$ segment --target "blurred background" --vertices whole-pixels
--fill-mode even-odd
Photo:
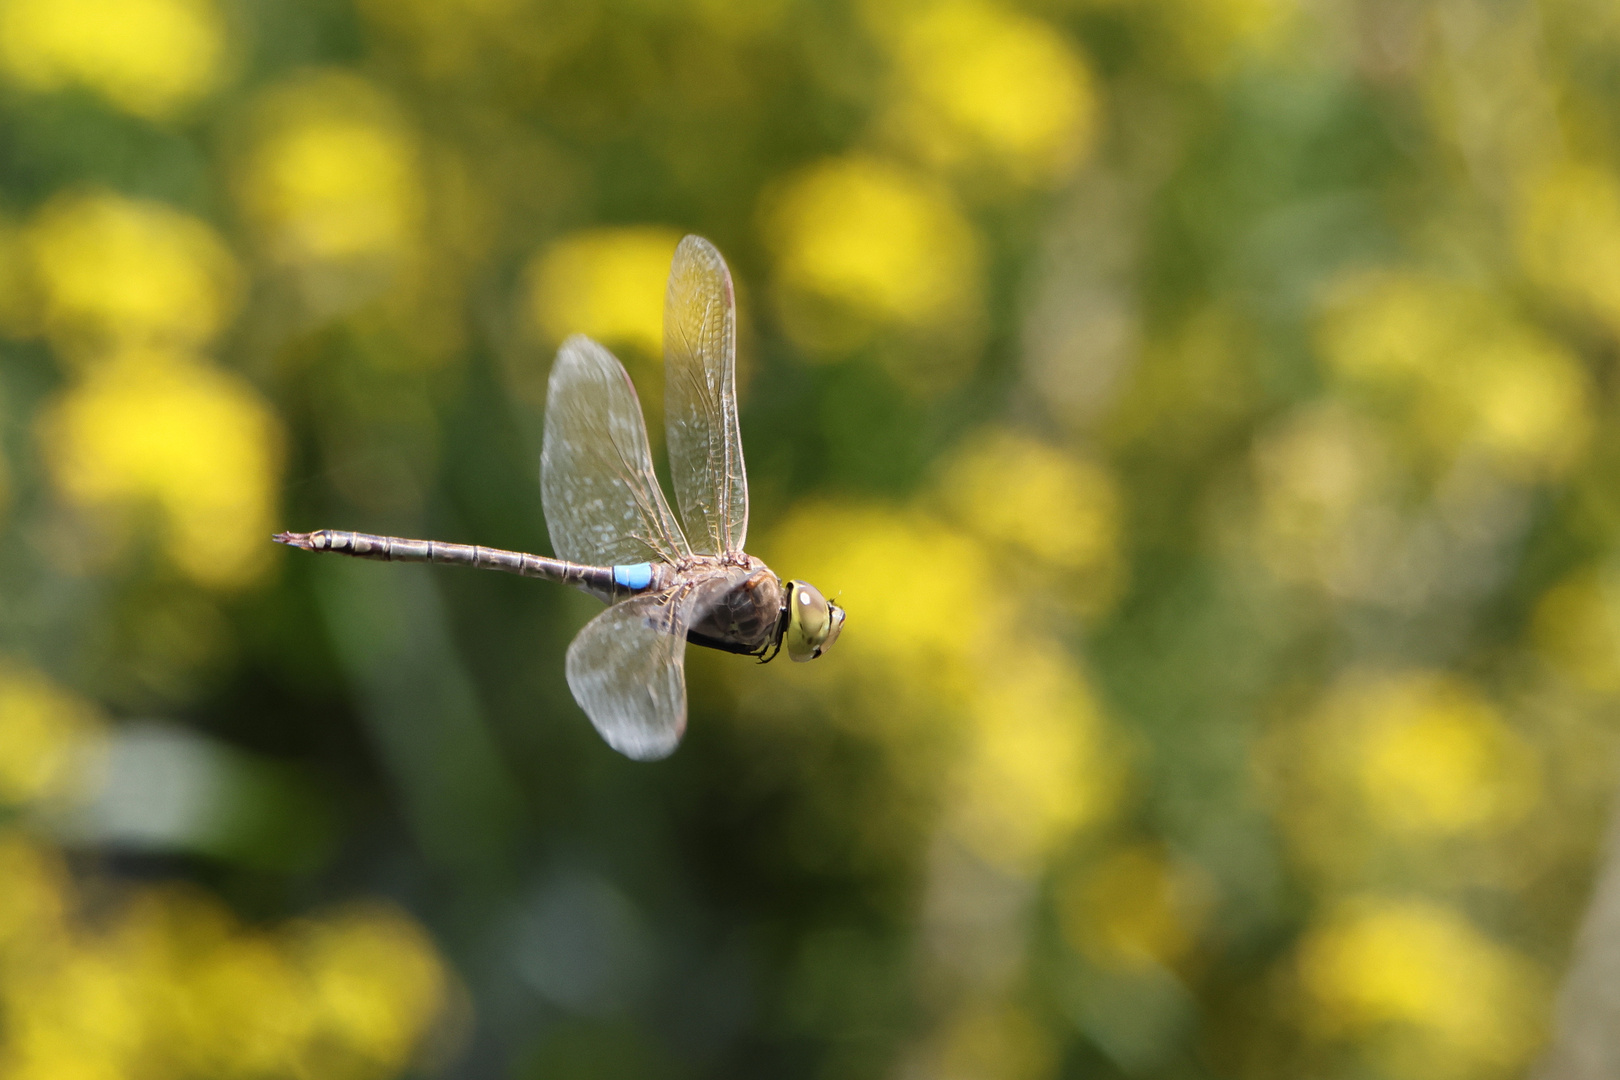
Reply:
[[[1522,1076],[1544,1051],[1602,851],[1620,715],[1620,5],[1601,0],[0,0],[0,1075],[21,1080],[801,1077],[816,1080],[1108,1077],[1436,1080]],[[545,381],[557,342],[576,330],[608,343],[635,376],[661,458],[661,303],[670,254],[685,231],[712,238],[738,278],[742,423],[754,503],[749,550],[847,605],[849,629],[829,657],[805,667],[692,650],[690,735],[670,761],[637,765],[606,748],[567,694],[563,652],[595,604],[560,588],[489,573],[314,558],[270,544],[277,529],[346,528],[549,552],[537,481]]]

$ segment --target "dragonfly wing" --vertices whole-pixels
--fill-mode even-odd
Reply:
[[[711,554],[736,553],[743,549],[748,519],[748,498],[735,388],[735,307],[732,281],[723,258],[709,242],[689,234],[677,248],[670,273],[665,306],[665,405],[667,442],[677,506],[695,551]]]
[[[653,560],[674,563],[688,547],[653,472],[644,419],[634,387],[622,365],[606,348],[578,334],[563,342],[550,375],[541,463],[542,500],[553,549],[560,558],[590,565],[618,565]]]
[[[657,760],[672,754],[685,731],[687,712],[684,664],[687,630],[704,617],[732,583],[729,577],[712,582],[667,593],[634,597],[609,607],[584,627],[569,646],[566,661],[566,678],[574,697],[608,745],[634,760]]]

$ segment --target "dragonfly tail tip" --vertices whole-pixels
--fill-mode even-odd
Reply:
[[[284,531],[273,535],[271,539],[275,542],[307,550],[311,547],[309,535]]]

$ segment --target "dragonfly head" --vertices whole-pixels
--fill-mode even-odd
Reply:
[[[813,586],[806,582],[794,580],[788,582],[788,622],[784,637],[790,659],[796,662],[805,662],[816,658],[833,645],[841,631],[845,617],[845,610],[829,601]]]

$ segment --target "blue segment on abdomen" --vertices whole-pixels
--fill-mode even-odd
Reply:
[[[612,568],[614,583],[621,587],[631,589],[643,589],[650,585],[652,578],[652,565],[648,563],[617,565]]]

